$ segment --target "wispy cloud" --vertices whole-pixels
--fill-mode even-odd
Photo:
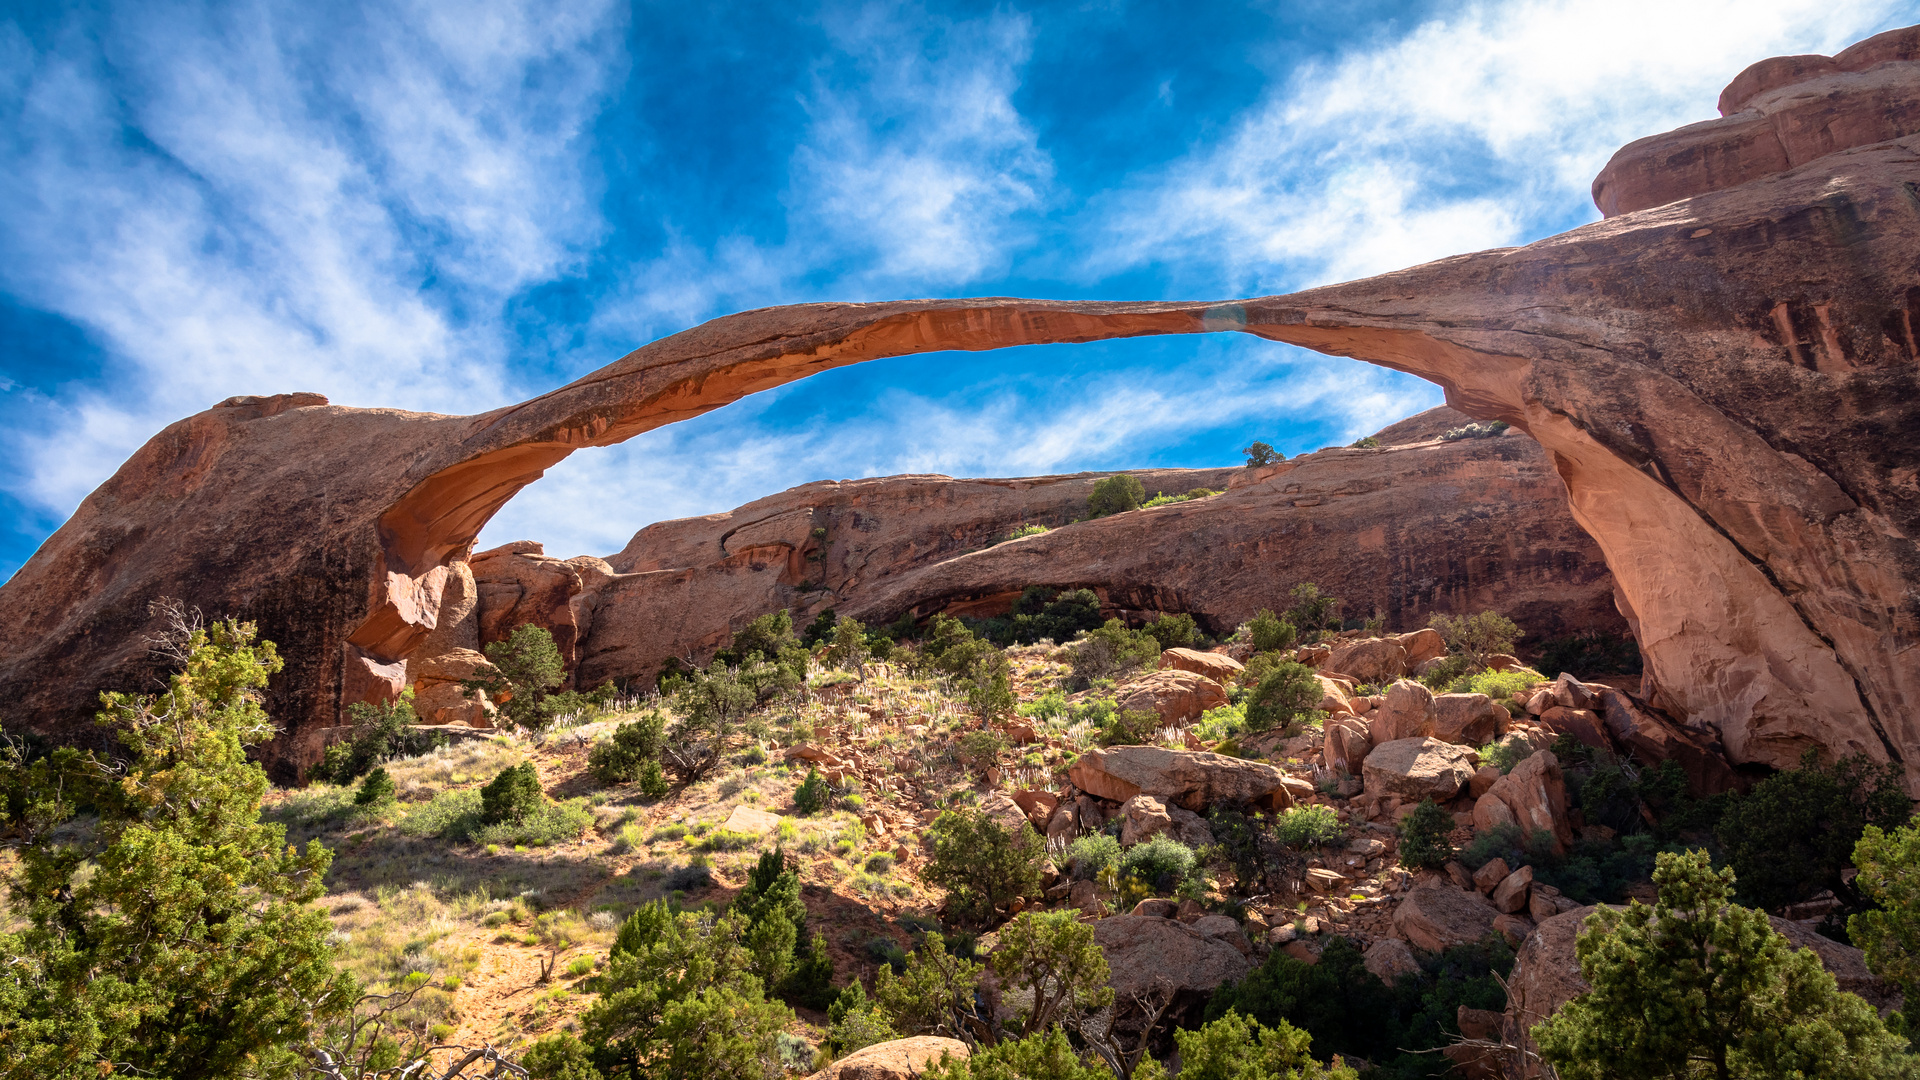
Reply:
[[[96,24],[77,18],[48,48],[17,54],[22,72],[4,106],[10,133],[0,151],[0,242],[9,253],[0,281],[13,294],[91,329],[107,347],[112,364],[99,383],[70,386],[52,406],[13,418],[10,449],[22,466],[4,479],[17,496],[70,507],[157,427],[233,393],[316,389],[343,403],[470,411],[520,396],[493,313],[512,290],[550,277],[593,240],[599,225],[579,138],[618,69],[601,39],[621,16],[611,5],[471,4],[350,10],[270,3],[215,10],[177,5],[127,5]]]
[[[1204,146],[1094,206],[1111,242],[1090,261],[1095,276],[1142,264],[1172,264],[1189,280],[1227,277],[1240,292],[1280,291],[1365,276],[1464,251],[1524,242],[1594,217],[1586,186],[1616,148],[1633,139],[1713,116],[1718,91],[1737,71],[1758,58],[1782,53],[1831,52],[1885,25],[1908,4],[1877,0],[1513,0],[1474,4],[1394,37],[1285,73],[1218,145]]]

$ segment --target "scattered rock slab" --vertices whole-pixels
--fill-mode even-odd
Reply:
[[[1427,687],[1415,681],[1403,679],[1394,682],[1383,696],[1380,705],[1367,713],[1370,738],[1375,745],[1433,734],[1433,694]]]
[[[1363,963],[1367,970],[1386,983],[1391,984],[1403,975],[1416,974],[1420,969],[1418,961],[1407,942],[1399,938],[1386,937],[1375,940],[1365,951]]]
[[[1375,745],[1365,758],[1362,773],[1366,791],[1374,795],[1399,795],[1403,801],[1417,802],[1429,798],[1439,801],[1451,799],[1470,781],[1475,770],[1472,750],[1429,737],[1413,737]]]
[[[1431,721],[1433,736],[1446,742],[1477,747],[1491,741],[1507,727],[1511,716],[1506,709],[1483,694],[1473,693],[1450,693],[1435,696],[1432,700]]]
[[[1163,833],[1190,847],[1196,847],[1213,842],[1212,832],[1205,821],[1196,814],[1177,806],[1170,806],[1158,796],[1141,795],[1129,800],[1120,810],[1124,818],[1120,839],[1122,845],[1131,846]]]
[[[1199,812],[1218,802],[1260,803],[1280,810],[1295,804],[1285,785],[1285,774],[1273,766],[1212,753],[1145,746],[1123,746],[1089,750],[1077,759],[1069,773],[1072,784],[1091,795],[1121,803],[1141,794],[1155,795],[1185,809]]]
[[[1405,646],[1395,638],[1381,637],[1341,643],[1333,647],[1329,657],[1322,666],[1329,671],[1350,676],[1360,682],[1377,684],[1401,677],[1409,670],[1409,655]]]
[[[1491,899],[1495,907],[1504,914],[1514,914],[1527,910],[1534,869],[1530,866],[1524,866],[1506,876],[1493,890]]]
[[[1251,966],[1238,949],[1217,937],[1211,937],[1171,919],[1139,915],[1121,915],[1099,920],[1093,924],[1096,941],[1109,963],[1110,981],[1120,1001],[1130,1001],[1135,994],[1147,995],[1164,986],[1179,992],[1208,993],[1226,982],[1244,979]]]
[[[750,833],[763,836],[777,828],[782,819],[780,815],[742,805],[736,805],[722,826],[725,830]]]
[[[1487,898],[1475,891],[1464,890],[1449,883],[1432,882],[1415,886],[1401,901],[1394,913],[1392,923],[1396,933],[1417,948],[1436,953],[1453,946],[1480,941],[1494,931],[1493,921],[1500,913]]]
[[[1237,678],[1245,666],[1228,655],[1183,648],[1173,648],[1163,651],[1160,661],[1161,670],[1172,669],[1196,673],[1214,680],[1224,685]]]
[[[1492,785],[1475,807],[1475,823],[1477,828],[1481,819],[1480,802],[1489,798],[1498,800],[1505,805],[1520,828],[1529,836],[1538,831],[1548,832],[1554,839],[1555,853],[1564,855],[1572,847],[1573,837],[1567,810],[1567,797],[1564,779],[1557,757],[1550,751],[1538,751],[1522,761]],[[1497,819],[1498,811],[1489,805],[1487,816],[1489,820]]]
[[[809,1080],[914,1080],[949,1056],[955,1061],[967,1059],[971,1054],[966,1044],[954,1039],[932,1036],[916,1036],[876,1044],[860,1049],[813,1075]]]
[[[1123,710],[1150,711],[1159,715],[1163,726],[1183,726],[1191,723],[1207,710],[1227,704],[1227,693],[1222,684],[1209,676],[1190,671],[1163,669],[1144,676],[1122,687],[1118,705]]]

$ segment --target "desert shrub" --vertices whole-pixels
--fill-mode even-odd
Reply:
[[[966,1058],[947,1056],[932,1064],[923,1075],[926,1080],[1091,1080],[1114,1080],[1115,1074],[1102,1064],[1089,1064],[1070,1042],[1065,1032],[1057,1028],[1019,1038],[1007,1038],[974,1051]]]
[[[622,925],[598,986],[600,995],[579,1018],[584,1041],[593,1048],[594,1064],[606,1074],[682,1078],[719,1076],[775,1079],[783,1074],[778,1035],[793,1018],[786,1006],[766,1000],[744,937],[746,925],[732,914],[716,917],[709,912],[673,912],[664,901],[643,905]]]
[[[1207,711],[1189,728],[1195,737],[1204,742],[1212,742],[1234,739],[1248,730],[1244,703],[1230,703]]]
[[[1382,445],[1376,436],[1365,436],[1348,445],[1351,448],[1376,448]]]
[[[1075,685],[1083,688],[1100,679],[1117,677],[1136,668],[1156,666],[1161,649],[1157,640],[1143,631],[1130,630],[1117,618],[1108,620],[1099,628],[1087,632],[1069,647],[1071,677]]]
[[[884,1010],[867,996],[863,984],[856,978],[835,996],[828,1009],[828,1032],[825,1041],[826,1050],[836,1059],[868,1046],[899,1038]]]
[[[762,854],[728,912],[742,923],[741,941],[749,953],[751,970],[760,977],[767,992],[778,990],[791,971],[796,950],[806,932],[806,909],[800,898],[797,870],[786,865],[783,849],[777,848]]]
[[[838,620],[837,614],[833,608],[828,607],[821,610],[799,639],[802,647],[811,650],[831,641],[834,628]]]
[[[484,824],[519,823],[541,806],[545,800],[536,769],[530,761],[504,769],[480,789],[481,820]]]
[[[1100,725],[1097,738],[1102,745],[1109,746],[1149,744],[1154,736],[1165,724],[1159,713],[1153,710],[1123,710],[1116,707],[1106,713]]]
[[[831,796],[831,789],[815,767],[810,766],[806,777],[796,790],[793,799],[796,812],[803,816],[811,816],[824,810]]]
[[[832,984],[835,968],[832,956],[823,937],[817,932],[806,935],[807,945],[805,949],[796,949],[793,963],[778,988],[778,996],[793,1005],[814,1009],[825,1009],[835,999]]]
[[[979,988],[984,967],[961,954],[967,950],[950,952],[940,934],[929,934],[921,947],[905,955],[904,963],[897,972],[890,966],[881,968],[876,974],[874,999],[898,1030],[910,1034],[955,1037],[974,1034],[982,1018]]]
[[[745,830],[734,830],[721,827],[713,830],[699,840],[695,846],[698,850],[710,852],[725,852],[749,850],[758,847],[761,839],[759,834]]]
[[[1010,831],[979,811],[943,811],[929,828],[931,856],[920,877],[947,892],[948,910],[958,917],[986,921],[994,910],[1017,897],[1038,894],[1045,861],[1045,842],[1025,823]]]
[[[1796,950],[1769,924],[1765,913],[1731,904],[1735,876],[1731,870],[1713,871],[1706,852],[1660,855],[1654,878],[1660,896],[1652,908],[1634,901],[1625,911],[1601,907],[1588,917],[1576,947],[1582,973],[1590,988],[1530,1030],[1544,1060],[1568,1080],[1663,1077],[1696,1074],[1699,1063],[1712,1063],[1720,1076],[1814,1076],[1853,1080],[1913,1074],[1914,1062],[1904,1053],[1906,1040],[1889,1032],[1874,1009],[1859,997],[1840,991],[1814,950]]]
[[[1012,530],[996,544],[1037,535],[1042,535],[1050,531],[1047,526],[1036,524],[1022,524]]]
[[[1250,641],[1257,653],[1263,653],[1288,650],[1293,647],[1298,637],[1298,629],[1291,621],[1275,615],[1271,610],[1261,609],[1246,625]]]
[[[1901,784],[1901,769],[1895,762],[1877,766],[1861,754],[1822,766],[1817,750],[1808,749],[1798,769],[1782,770],[1744,794],[1731,797],[1715,831],[1738,878],[1741,900],[1771,910],[1806,898],[1823,887],[1846,899],[1855,895],[1840,873],[1848,865],[1855,846],[1868,824],[1891,830],[1908,823],[1912,805]]]
[[[1497,421],[1470,424],[1444,431],[1438,438],[1443,441],[1452,441],[1499,436],[1511,426],[1505,421]]]
[[[159,694],[103,693],[97,723],[117,737],[120,751],[110,759],[66,746],[31,755],[19,741],[0,744],[0,801],[13,831],[9,922],[0,935],[0,1072],[10,1077],[294,1075],[306,1071],[301,1050],[347,1012],[356,994],[352,979],[333,966],[330,920],[312,903],[323,894],[332,854],[316,841],[299,850],[286,842],[284,826],[258,820],[269,779],[247,753],[277,731],[261,705],[261,695],[282,664],[272,643],[258,641],[254,625],[226,619],[207,625],[175,606],[155,606],[172,624],[154,650],[173,665]],[[88,829],[55,830],[82,805],[94,811]]]
[[[1118,864],[1120,875],[1129,877],[1160,892],[1170,891],[1177,883],[1195,870],[1197,860],[1194,850],[1163,833],[1137,844],[1122,855]]]
[[[1468,677],[1465,685],[1454,692],[1478,693],[1485,695],[1491,699],[1504,702],[1511,699],[1512,695],[1539,683],[1541,679],[1532,671],[1514,671],[1502,672],[1487,670]]]
[[[1028,586],[1006,616],[979,621],[975,624],[979,633],[997,645],[1032,644],[1044,639],[1060,642],[1068,641],[1083,631],[1099,628],[1103,623],[1098,596],[1090,590],[1080,589],[1060,593],[1041,586]]]
[[[363,780],[355,793],[354,802],[359,807],[376,807],[394,802],[397,797],[396,785],[384,767],[375,767]]]
[[[1510,653],[1523,632],[1518,626],[1501,614],[1488,610],[1475,615],[1450,616],[1437,613],[1429,619],[1429,626],[1441,635],[1451,654],[1462,658],[1465,663],[1463,672],[1476,672],[1485,668],[1489,657],[1495,654]]]
[[[1418,677],[1419,682],[1438,693],[1447,692],[1452,685],[1469,671],[1470,663],[1466,657],[1455,654],[1440,658],[1423,674]]]
[[[1323,593],[1315,583],[1307,582],[1294,585],[1290,594],[1292,602],[1284,617],[1304,635],[1315,636],[1324,631],[1339,630],[1341,623],[1340,613],[1342,605],[1341,599]]]
[[[856,672],[864,679],[866,672],[866,664],[871,655],[866,627],[856,619],[839,619],[833,627],[831,644],[826,651],[824,659],[832,667]]]
[[[1333,937],[1325,944],[1318,963],[1309,965],[1277,949],[1242,981],[1222,986],[1207,1003],[1204,1016],[1211,1022],[1235,1012],[1270,1026],[1286,1022],[1309,1033],[1318,1052],[1368,1059],[1376,1066],[1369,1076],[1409,1080],[1433,1074],[1433,1055],[1419,1052],[1446,1045],[1456,1037],[1458,1007],[1500,1011],[1507,1004],[1499,980],[1510,972],[1514,955],[1497,937],[1480,944],[1457,946],[1437,955],[1419,955],[1420,971],[1403,974],[1389,987],[1365,968],[1363,952],[1344,937]]]
[[[470,699],[483,690],[507,722],[527,730],[537,730],[546,726],[556,714],[548,702],[551,692],[565,682],[566,666],[548,629],[531,624],[523,624],[514,630],[507,640],[488,643],[483,649],[489,663],[460,684]]]
[[[1117,863],[1122,853],[1117,838],[1101,833],[1080,837],[1069,844],[1065,852],[1066,870],[1074,880],[1096,880],[1100,874]]]
[[[1183,613],[1171,615],[1164,613],[1144,628],[1144,632],[1155,639],[1162,650],[1191,646],[1199,636],[1199,629],[1192,615]]]
[[[1357,1080],[1358,1074],[1345,1064],[1323,1069],[1311,1054],[1311,1035],[1282,1020],[1272,1029],[1236,1013],[1230,1012],[1193,1030],[1177,1029],[1174,1034],[1181,1061],[1180,1077],[1184,1080],[1268,1080]]]
[[[1297,849],[1313,846],[1323,846],[1343,837],[1345,831],[1335,812],[1330,807],[1315,805],[1294,807],[1280,814],[1276,828],[1279,839],[1288,846]]]
[[[347,706],[351,733],[347,739],[327,746],[321,763],[309,771],[308,780],[345,785],[367,774],[372,768],[395,757],[419,755],[445,743],[446,735],[413,730],[419,719],[412,708],[413,692],[410,688],[393,701],[376,704],[356,702]]]
[[[997,763],[999,758],[1007,749],[1009,744],[1002,733],[989,727],[964,733],[957,741],[956,749],[961,761],[979,773]]]
[[[583,798],[561,802],[542,801],[541,805],[520,820],[480,826],[471,832],[471,839],[478,844],[502,844],[544,846],[576,839],[592,825],[594,816],[590,806]]]
[[[1305,861],[1280,840],[1275,816],[1246,813],[1244,808],[1216,804],[1209,814],[1208,821],[1216,853],[1234,868],[1237,891],[1244,895],[1260,892],[1277,892],[1291,885]]]
[[[1077,913],[1071,911],[1041,912],[1028,911],[1021,914],[999,932],[999,943],[988,962],[1001,984],[1026,998],[1020,1019],[1020,1034],[1029,1035],[1049,1029],[1059,1022],[1075,1023],[1083,1013],[1110,1005],[1115,995],[1108,983],[1110,968],[1095,938],[1093,928],[1078,921]]]
[[[1014,714],[1017,702],[1012,690],[1008,666],[1004,660],[968,681],[965,688],[968,708],[983,723]]]
[[[1613,674],[1639,675],[1643,669],[1643,662],[1637,645],[1631,637],[1616,637],[1598,632],[1551,639],[1542,643],[1540,659],[1536,666],[1543,676],[1552,679],[1564,672],[1579,677]]]
[[[1847,921],[1848,937],[1863,953],[1872,973],[1898,984],[1908,1001],[1920,1001],[1920,828],[1910,825],[1887,831],[1869,824],[1854,848],[1853,861],[1860,872],[1853,885],[1876,909],[1852,915]]]
[[[1202,488],[1195,488],[1181,494],[1158,493],[1152,498],[1143,503],[1141,508],[1150,508],[1210,497],[1221,493],[1221,491]]]
[[[1047,722],[1066,716],[1071,709],[1062,690],[1054,688],[1041,697],[1019,706],[1016,711],[1020,715],[1039,722]]]
[[[648,763],[657,763],[664,744],[665,719],[657,709],[635,720],[620,724],[608,739],[593,746],[589,754],[589,767],[597,779],[606,784],[629,783],[640,779]]]
[[[1399,853],[1401,864],[1420,869],[1440,869],[1452,856],[1452,848],[1449,836],[1455,826],[1452,816],[1432,800],[1423,800],[1399,825],[1400,840]]]
[[[1312,716],[1323,696],[1323,690],[1312,668],[1290,661],[1280,661],[1261,679],[1245,703],[1246,724],[1250,731],[1258,732],[1281,728],[1307,719]]]
[[[1262,441],[1255,441],[1249,446],[1241,449],[1240,453],[1246,456],[1246,467],[1256,467],[1272,464],[1282,458],[1272,446]]]
[[[665,889],[672,892],[693,892],[709,888],[715,883],[710,866],[703,862],[695,862],[669,871],[662,880],[662,884]]]
[[[1532,755],[1535,751],[1532,744],[1522,737],[1514,735],[1482,747],[1479,752],[1481,766],[1494,766],[1503,774],[1507,774],[1519,763]]]
[[[563,1031],[537,1039],[526,1050],[520,1061],[521,1066],[527,1070],[530,1080],[602,1080],[602,1074],[593,1066],[591,1049],[572,1032]]]
[[[1096,482],[1088,499],[1088,518],[1097,518],[1138,509],[1145,498],[1144,488],[1139,478],[1125,474],[1117,474]]]

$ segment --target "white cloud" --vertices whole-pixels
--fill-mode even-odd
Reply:
[[[521,397],[493,313],[515,289],[555,276],[601,229],[578,139],[619,72],[603,41],[622,16],[607,2],[562,7],[502,2],[348,12],[291,4],[241,6],[220,14],[162,5],[127,6],[106,21],[99,60],[76,23],[49,52],[21,57],[27,68],[14,84],[19,121],[0,160],[0,238],[11,255],[0,274],[8,291],[90,328],[114,363],[100,387],[73,391],[10,433],[17,467],[5,481],[17,495],[44,506],[70,507],[155,429],[234,393],[319,390],[338,402],[469,412]]]
[[[1616,148],[1633,139],[1713,116],[1720,88],[1754,59],[1786,53],[1830,52],[1911,16],[1911,6],[1887,0],[1516,0],[1472,5],[1422,24],[1406,34],[1288,72],[1225,138],[1138,182],[1132,190],[1095,203],[1111,230],[1112,244],[1091,262],[1092,274],[1148,263],[1180,264],[1187,276],[1248,293],[1287,290],[1374,274],[1465,251],[1524,242],[1597,216],[1586,199],[1590,180]]]
[[[1032,31],[1027,17],[1001,12],[959,23],[918,14],[910,27],[896,10],[871,5],[852,18],[828,24],[841,55],[817,72],[805,102],[812,124],[793,161],[793,209],[801,231],[831,237],[837,258],[872,257],[868,280],[911,281],[926,289],[974,280],[1005,265],[1010,247],[1020,242],[1015,216],[1043,205],[1052,176],[1051,162],[1011,100],[1029,53]]]

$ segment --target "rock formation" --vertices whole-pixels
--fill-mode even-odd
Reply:
[[[647,345],[602,370],[527,402],[469,418],[331,406],[312,394],[236,398],[169,427],[140,450],[0,590],[0,681],[15,722],[76,738],[98,689],[147,684],[147,603],[165,595],[260,621],[288,659],[268,704],[291,732],[266,752],[283,765],[306,758],[345,702],[393,694],[436,627],[478,530],[507,499],[573,450],[612,443],[818,371],[878,357],[1156,334],[1238,331],[1407,371],[1442,385],[1451,406],[1479,419],[1507,421],[1543,446],[1565,484],[1573,516],[1600,546],[1646,661],[1650,702],[1723,743],[1734,761],[1790,765],[1807,746],[1910,763],[1920,750],[1920,335],[1920,60],[1920,27],[1863,41],[1826,65],[1805,57],[1763,62],[1738,77],[1722,102],[1729,115],[1623,151],[1596,185],[1606,219],[1524,247],[1483,252],[1298,294],[1227,302],[1057,302],[998,299],[800,305],[731,315]],[[1287,462],[1262,478],[1303,510],[1340,492],[1313,487],[1312,461]],[[1141,524],[1199,511],[1180,503],[1105,526],[1153,542]],[[1044,535],[983,553],[994,565],[1049,550]],[[1032,573],[967,580],[979,594]]]

